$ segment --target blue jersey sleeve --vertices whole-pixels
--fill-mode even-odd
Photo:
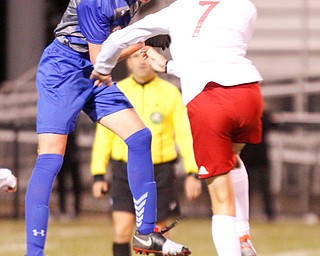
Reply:
[[[115,27],[123,28],[129,24],[131,18],[129,13],[126,13],[117,19],[115,21],[115,14],[116,10],[120,9],[128,5],[127,4],[126,1],[122,0],[82,0],[78,6],[77,9],[78,20],[81,32],[86,38],[88,42],[95,44],[102,44],[108,37]]]
[[[77,9],[78,20],[81,32],[86,38],[88,42],[96,44],[102,44],[105,39],[110,35],[110,26],[113,16],[113,10],[110,8],[102,8],[108,5],[103,6],[101,1],[95,0],[82,0],[78,6]],[[110,1],[104,1],[108,3]]]

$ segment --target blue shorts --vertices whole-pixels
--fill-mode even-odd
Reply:
[[[89,55],[76,52],[55,39],[45,50],[41,58],[38,68],[36,81],[38,94],[37,115],[37,134],[44,133],[68,134],[74,130],[76,121],[81,110],[83,110],[91,119],[94,122],[105,116],[121,110],[133,107],[127,98],[118,88],[115,84],[111,86],[103,86],[98,87],[93,85],[93,81],[89,79],[93,66],[89,59]]]

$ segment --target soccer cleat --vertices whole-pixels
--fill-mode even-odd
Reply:
[[[241,255],[244,256],[256,256],[256,251],[250,239],[250,235],[245,235],[240,238],[241,251]]]
[[[144,235],[139,233],[138,229],[133,238],[133,249],[136,254],[141,253],[139,254],[147,255],[150,253],[159,253],[163,255],[169,256],[174,255],[183,256],[190,255],[191,251],[186,247],[182,245],[176,243],[164,237],[163,233],[169,230],[167,229],[164,231],[158,231],[157,229],[152,233]]]

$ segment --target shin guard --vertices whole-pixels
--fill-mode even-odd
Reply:
[[[125,141],[128,146],[128,178],[129,184],[134,200],[135,206],[137,227],[140,233],[145,234],[153,232],[156,220],[156,184],[154,180],[154,172],[151,154],[151,131],[147,128],[145,128],[128,137]]]

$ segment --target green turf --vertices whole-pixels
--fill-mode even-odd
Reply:
[[[108,217],[94,216],[89,217],[81,217],[81,219],[64,222],[50,221],[46,250],[47,256],[112,256],[111,250],[112,232],[110,219]],[[320,245],[319,241],[320,231],[320,225],[306,225],[296,221],[290,221],[270,223],[256,222],[252,221],[251,226],[253,240],[259,255],[264,256],[276,255],[283,256],[320,256]],[[192,255],[197,256],[216,256],[211,237],[211,224],[210,217],[206,219],[185,219],[178,225],[174,229],[171,234],[172,239],[176,241],[188,245],[192,250]],[[24,235],[24,225],[22,220],[10,220],[0,219],[0,256],[23,256],[25,252]]]

